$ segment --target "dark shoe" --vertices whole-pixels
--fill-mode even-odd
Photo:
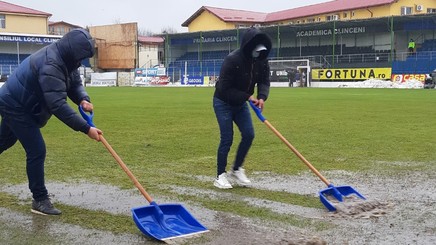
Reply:
[[[39,201],[32,200],[32,207],[31,212],[34,213],[44,215],[60,215],[61,213],[61,211],[55,208],[51,202],[49,198]]]

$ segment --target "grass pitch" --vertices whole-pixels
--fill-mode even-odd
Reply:
[[[389,169],[391,173],[435,167],[436,121],[435,90],[363,89],[272,88],[263,113],[270,123],[289,141],[321,172],[331,170],[342,170],[354,172],[374,172]],[[172,185],[214,190],[212,183],[185,176],[216,176],[216,152],[219,141],[218,127],[212,107],[213,88],[110,87],[106,88],[87,88],[95,108],[94,121],[97,127],[103,130],[105,137],[129,168],[152,196],[157,194],[175,196],[165,185]],[[47,146],[46,181],[93,181],[128,188],[135,187],[101,143],[94,142],[82,133],[75,132],[53,117],[42,130]],[[246,160],[247,172],[261,171],[289,175],[298,174],[309,169],[252,113],[257,136]],[[25,154],[19,143],[0,156],[0,185],[26,183]],[[234,212],[244,216],[256,216],[279,221],[283,218],[259,208],[250,208],[236,203],[229,206],[228,202],[187,195],[176,195],[180,200],[197,202],[211,209]],[[246,188],[238,188],[230,191],[239,195],[259,198],[309,207],[323,207],[315,197]],[[83,219],[69,219],[66,215],[62,218],[65,222],[109,230],[115,232],[125,232],[125,228],[109,227],[90,221],[98,218],[97,212],[82,210]],[[0,202],[0,206],[23,212],[29,208],[15,205],[17,201],[9,195],[0,193],[0,197],[7,198],[8,202]],[[229,166],[233,159],[239,139],[238,131],[235,127],[235,139],[229,158]],[[62,206],[63,212],[79,212],[76,207]],[[125,221],[128,217],[112,216],[114,223]],[[286,220],[303,226],[307,222],[296,219]],[[384,166],[383,162],[399,162],[404,164]]]

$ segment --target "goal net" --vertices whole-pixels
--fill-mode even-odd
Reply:
[[[309,59],[298,59],[294,60],[269,60],[270,69],[271,73],[270,79],[271,83],[271,86],[280,86],[299,87],[303,87],[310,86],[310,81],[309,77],[310,71],[310,63]]]

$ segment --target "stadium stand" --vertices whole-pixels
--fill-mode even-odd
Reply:
[[[436,39],[428,39],[422,43],[421,47],[417,48],[416,53],[409,55],[403,60],[398,61],[394,61],[392,65],[393,72],[400,73],[423,73],[427,74],[436,68]]]
[[[29,54],[19,54],[21,55],[13,54],[7,54],[3,53],[2,55],[0,52],[0,74],[6,76],[10,75],[15,68],[19,66],[17,65],[23,60],[29,56]]]

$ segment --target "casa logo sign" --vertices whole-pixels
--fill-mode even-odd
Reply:
[[[312,80],[318,80],[329,81],[327,80],[336,81],[343,81],[347,80],[354,81],[361,81],[371,79],[387,80],[391,79],[391,75],[392,69],[390,68],[352,68],[348,69],[312,69]]]
[[[423,82],[426,80],[426,74],[393,74],[392,77],[392,81],[398,83],[402,83],[407,81],[408,80],[415,80]]]

